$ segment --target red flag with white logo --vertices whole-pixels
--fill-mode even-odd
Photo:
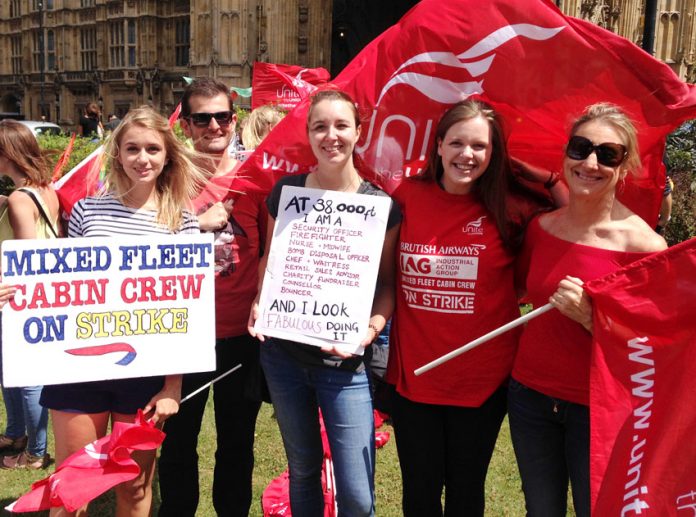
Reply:
[[[111,488],[121,483],[136,478],[140,473],[140,467],[131,457],[131,453],[136,450],[150,450],[157,449],[166,435],[145,419],[139,409],[134,423],[115,422],[113,426],[112,433],[86,446],[66,459],[56,470],[54,474],[33,484],[32,490],[7,507],[8,511],[19,513],[47,510],[53,507],[63,507],[70,512],[75,511]]]
[[[325,84],[330,78],[329,72],[323,68],[304,68],[296,65],[276,64],[260,62],[255,62],[253,67],[252,86],[252,109],[267,104],[276,105],[288,111],[292,110],[302,99],[306,97],[320,85]]]
[[[449,106],[474,94],[492,103],[504,116],[510,136],[510,150],[514,157],[550,170],[560,170],[563,150],[572,119],[591,103],[606,101],[621,105],[637,124],[644,169],[628,182],[621,196],[630,207],[651,223],[655,222],[665,178],[661,162],[665,135],[684,120],[696,117],[696,93],[693,85],[684,84],[670,69],[627,40],[589,23],[563,15],[551,2],[536,0],[449,0],[422,0],[396,24],[367,46],[332,83],[354,96],[364,119],[361,138],[356,149],[361,159],[361,173],[391,192],[405,175],[415,174],[423,168],[439,117]],[[308,101],[304,100],[269,135],[240,172],[249,179],[240,181],[240,188],[268,189],[279,175],[306,171],[315,164],[307,139],[305,127]]]
[[[696,238],[634,263],[608,276],[586,284],[594,305],[594,343],[590,382],[592,514],[624,516],[639,515],[696,515],[696,406],[692,397],[696,392],[696,341]]]

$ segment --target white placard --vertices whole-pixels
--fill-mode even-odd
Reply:
[[[260,313],[254,329],[264,335],[281,338],[318,346],[336,346],[347,352],[362,354],[363,348],[359,346],[367,332],[391,201],[388,197],[284,186],[281,194],[273,237],[259,303]]]
[[[182,234],[48,240],[11,240],[2,242],[1,263],[4,283],[19,287],[14,297],[2,310],[2,350],[4,385],[10,387],[138,377],[215,370],[214,260],[212,234]]]

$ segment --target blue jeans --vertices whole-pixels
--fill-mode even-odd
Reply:
[[[7,414],[7,426],[5,434],[11,438],[16,439],[26,435],[28,436],[27,450],[31,455],[42,456],[46,454],[47,442],[48,411],[39,404],[42,386],[33,386],[29,387],[1,388]]]
[[[520,472],[528,517],[565,517],[567,508],[567,491],[570,478],[575,512],[578,517],[590,516],[589,459],[589,408],[583,405],[553,398],[536,391],[512,379],[508,390],[508,410],[512,441]]]
[[[323,452],[318,413],[321,409],[330,446],[334,467],[338,513],[342,517],[374,516],[374,470],[375,464],[374,421],[368,376],[365,371],[358,373],[321,366],[302,365],[290,356],[271,338],[261,345],[261,363],[265,373],[289,464],[290,482],[290,502],[292,514],[301,517],[324,517],[324,505],[321,486]]]

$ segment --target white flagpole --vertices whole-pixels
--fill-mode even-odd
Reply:
[[[180,400],[180,404],[190,399],[213,384],[218,381],[242,367],[241,363],[231,369],[217,377],[212,380],[184,397]]]
[[[499,335],[504,333],[552,309],[554,307],[549,303],[524,315],[476,339],[461,347],[450,352],[415,370],[414,374],[418,376],[488,341]]]

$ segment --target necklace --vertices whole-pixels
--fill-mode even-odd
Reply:
[[[355,177],[352,178],[349,184],[342,188],[338,189],[328,189],[323,186],[319,178],[319,176],[316,172],[313,173],[313,177],[321,190],[331,190],[339,192],[346,192],[350,190],[355,184]],[[359,175],[356,175],[358,180],[358,189],[362,181]]]

